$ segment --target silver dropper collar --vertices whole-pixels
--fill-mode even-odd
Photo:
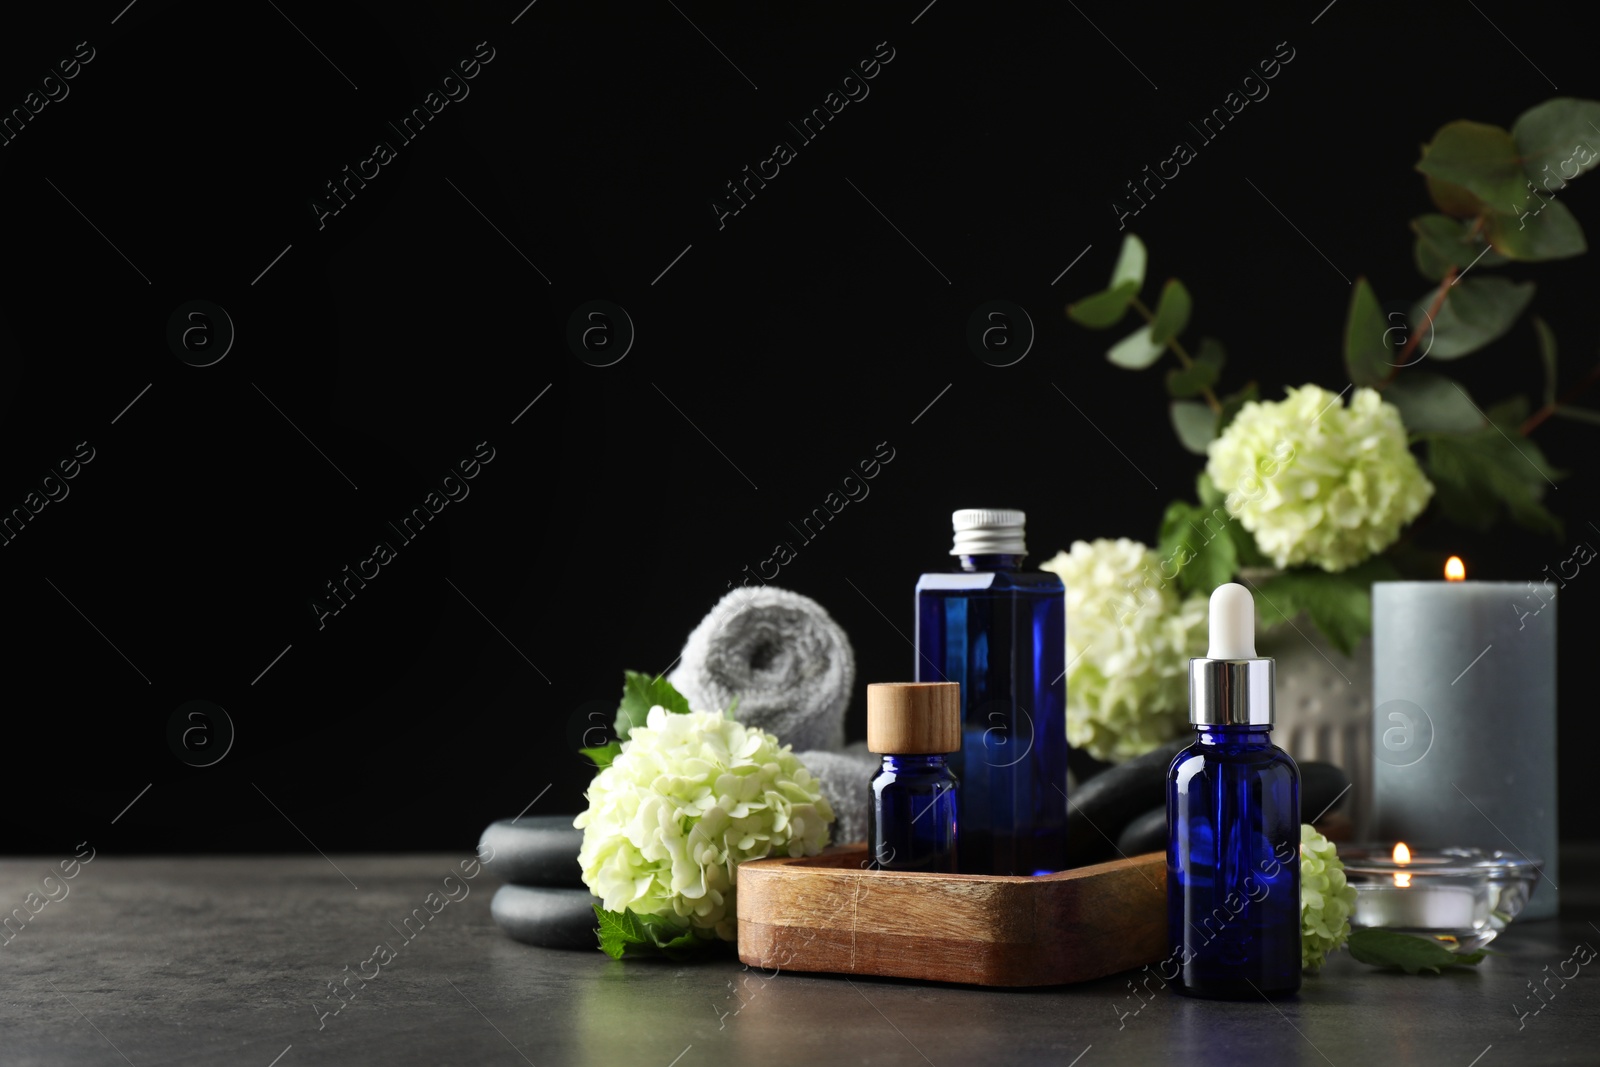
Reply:
[[[1271,658],[1215,659],[1201,657],[1190,659],[1190,723],[1196,725],[1272,726],[1275,720],[1274,679],[1274,662]]]
[[[1214,590],[1209,601],[1210,643],[1206,657],[1190,659],[1190,722],[1195,725],[1240,726],[1271,726],[1274,721],[1274,660],[1257,656],[1254,641],[1255,603],[1248,589],[1237,583],[1226,583]]]

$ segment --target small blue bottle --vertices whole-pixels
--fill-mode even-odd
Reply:
[[[1269,735],[1274,719],[1274,662],[1254,654],[1254,601],[1245,586],[1227,583],[1213,593],[1210,603],[1210,646],[1206,657],[1190,660],[1190,720],[1198,734],[1195,743],[1175,757],[1168,772],[1168,818],[1167,887],[1170,964],[1178,972],[1173,987],[1188,995],[1225,999],[1256,999],[1294,994],[1301,985],[1300,908],[1300,775],[1293,758],[1273,744]]]
[[[883,683],[868,685],[868,749],[882,756],[882,767],[869,785],[869,845],[872,867],[883,870],[952,873],[958,872],[957,813],[958,783],[945,758],[961,744],[959,687],[952,683]]]
[[[952,515],[959,572],[923,574],[917,585],[916,680],[958,682],[962,706],[962,745],[950,760],[961,783],[961,868],[964,873],[1018,875],[1050,873],[1066,868],[1067,746],[1065,726],[1065,590],[1055,574],[1023,570],[1025,513],[1016,510],[966,509]]]

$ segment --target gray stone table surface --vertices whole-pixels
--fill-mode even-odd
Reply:
[[[1471,973],[1415,977],[1375,972],[1341,954],[1291,1002],[1220,1003],[1189,1000],[1160,989],[1136,1000],[1127,974],[1063,989],[1005,991],[877,979],[759,974],[730,959],[690,965],[609,960],[600,954],[531,948],[502,937],[489,918],[492,877],[445,882],[461,855],[95,859],[69,882],[41,884],[57,858],[0,861],[0,912],[39,909],[0,949],[0,1065],[341,1065],[574,1064],[696,1067],[706,1064],[1157,1064],[1450,1065],[1454,1067],[1600,1063],[1600,961],[1533,1001],[1532,986],[1556,972],[1581,941],[1600,946],[1600,848],[1563,854],[1563,918],[1513,927],[1493,947],[1500,952]],[[327,984],[361,970],[373,976],[333,1015]],[[366,964],[379,941],[394,947],[393,958]],[[433,917],[404,928],[403,919],[417,907]]]

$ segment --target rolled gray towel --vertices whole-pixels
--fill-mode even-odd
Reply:
[[[870,783],[882,761],[868,752],[844,751],[807,751],[795,753],[809,772],[818,780],[823,794],[833,809],[836,820],[831,829],[831,844],[840,845],[865,841],[867,836],[867,812]]]
[[[738,697],[737,720],[772,733],[796,751],[839,749],[844,742],[844,719],[855,678],[854,655],[847,635],[817,602],[798,593],[774,587],[740,588],[727,593],[689,636],[678,667],[668,679],[696,710],[723,710]]]

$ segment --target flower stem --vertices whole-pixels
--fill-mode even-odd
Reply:
[[[1175,336],[1166,340],[1166,345],[1173,353],[1185,369],[1191,368],[1195,362]],[[1200,390],[1209,408],[1214,412],[1221,412],[1221,403],[1209,386],[1205,386]],[[1131,301],[1131,305],[1149,323],[1154,323],[1154,315],[1136,295]]]

